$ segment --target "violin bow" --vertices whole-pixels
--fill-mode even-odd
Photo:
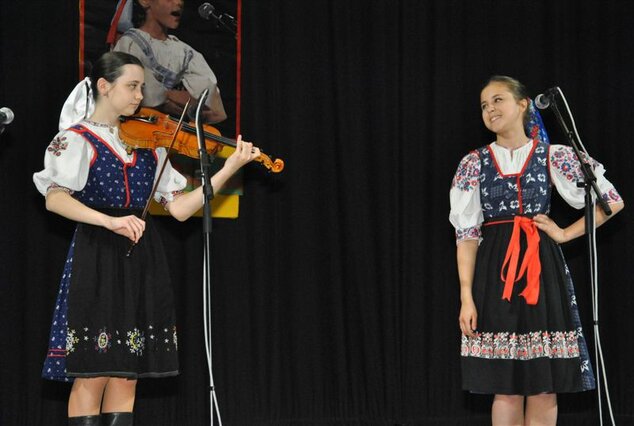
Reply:
[[[188,100],[184,107],[174,132],[164,160],[162,164],[157,178],[156,178],[149,197],[147,201],[141,216],[141,219],[144,220],[147,215],[152,199],[160,181],[171,153],[177,136],[182,126],[186,112],[187,112],[190,100]],[[137,244],[133,241],[132,241],[126,254],[126,257],[130,257],[134,248]]]

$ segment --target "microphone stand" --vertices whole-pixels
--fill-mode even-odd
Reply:
[[[235,36],[236,36],[237,32],[237,23],[234,17],[226,13],[224,13],[219,17],[218,21],[230,32]]]
[[[214,413],[216,413],[219,425],[222,426],[222,423],[215,390],[212,367],[212,351],[211,278],[211,234],[212,228],[211,201],[214,197],[213,188],[211,184],[211,157],[207,152],[205,148],[205,141],[203,125],[201,117],[205,101],[209,94],[209,89],[206,89],[200,96],[196,110],[195,124],[199,150],[201,177],[203,196],[203,214],[202,218],[203,242],[203,311],[205,342],[208,368],[210,400],[210,425],[213,426],[214,418]]]
[[[602,384],[601,379],[602,373],[609,413],[613,426],[616,425],[611,404],[599,331],[598,284],[596,240],[595,200],[607,216],[611,215],[612,211],[596,183],[596,176],[590,164],[583,159],[579,145],[590,159],[590,157],[581,142],[575,127],[571,112],[561,89],[557,87],[555,91],[561,95],[573,125],[573,131],[568,128],[555,101],[555,93],[549,93],[551,107],[560,126],[564,132],[578,159],[583,176],[583,181],[577,182],[577,186],[586,190],[584,199],[585,205],[584,213],[590,269],[590,279],[592,294],[593,318],[593,325],[595,340],[595,357],[597,376],[597,390],[600,425],[603,425],[602,398]],[[591,197],[593,190],[597,198]]]

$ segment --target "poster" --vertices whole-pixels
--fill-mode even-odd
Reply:
[[[181,21],[177,28],[168,32],[201,53],[217,78],[218,86],[227,118],[221,122],[208,126],[209,133],[217,133],[232,141],[239,130],[240,117],[239,86],[240,82],[239,67],[240,54],[239,12],[240,0],[209,1],[185,1],[181,10],[177,12]],[[92,63],[104,53],[111,50],[127,25],[125,12],[117,0],[79,0],[79,75],[81,79],[90,74]],[[212,216],[217,217],[234,218],[238,216],[239,197],[242,193],[242,173],[237,173],[216,196],[212,204]],[[186,190],[191,190],[200,185],[199,160],[182,154],[175,154],[171,158],[172,165],[186,177],[188,182]],[[221,151],[212,157],[212,173],[221,168],[224,160],[232,151],[232,147],[221,144]],[[161,206],[153,205],[150,211],[154,214],[167,214]],[[133,3],[135,13],[142,12],[136,0],[126,0]],[[112,25],[119,15],[119,26]],[[162,118],[169,117],[165,113],[158,111]],[[193,115],[188,119],[194,128]]]

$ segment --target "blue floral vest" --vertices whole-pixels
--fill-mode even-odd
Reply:
[[[127,163],[118,155],[100,138],[82,125],[75,125],[69,129],[81,135],[92,145],[96,152],[92,162],[85,187],[80,191],[74,193],[72,197],[93,208],[120,208],[143,209],[151,193],[154,180],[157,162],[157,158],[154,151],[150,149],[136,149],[131,162]]]

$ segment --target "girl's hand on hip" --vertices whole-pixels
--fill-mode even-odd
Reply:
[[[552,239],[559,244],[564,243],[568,241],[565,234],[565,230],[559,227],[551,218],[546,215],[542,214],[537,214],[533,219],[534,222],[538,229],[544,232]]]

